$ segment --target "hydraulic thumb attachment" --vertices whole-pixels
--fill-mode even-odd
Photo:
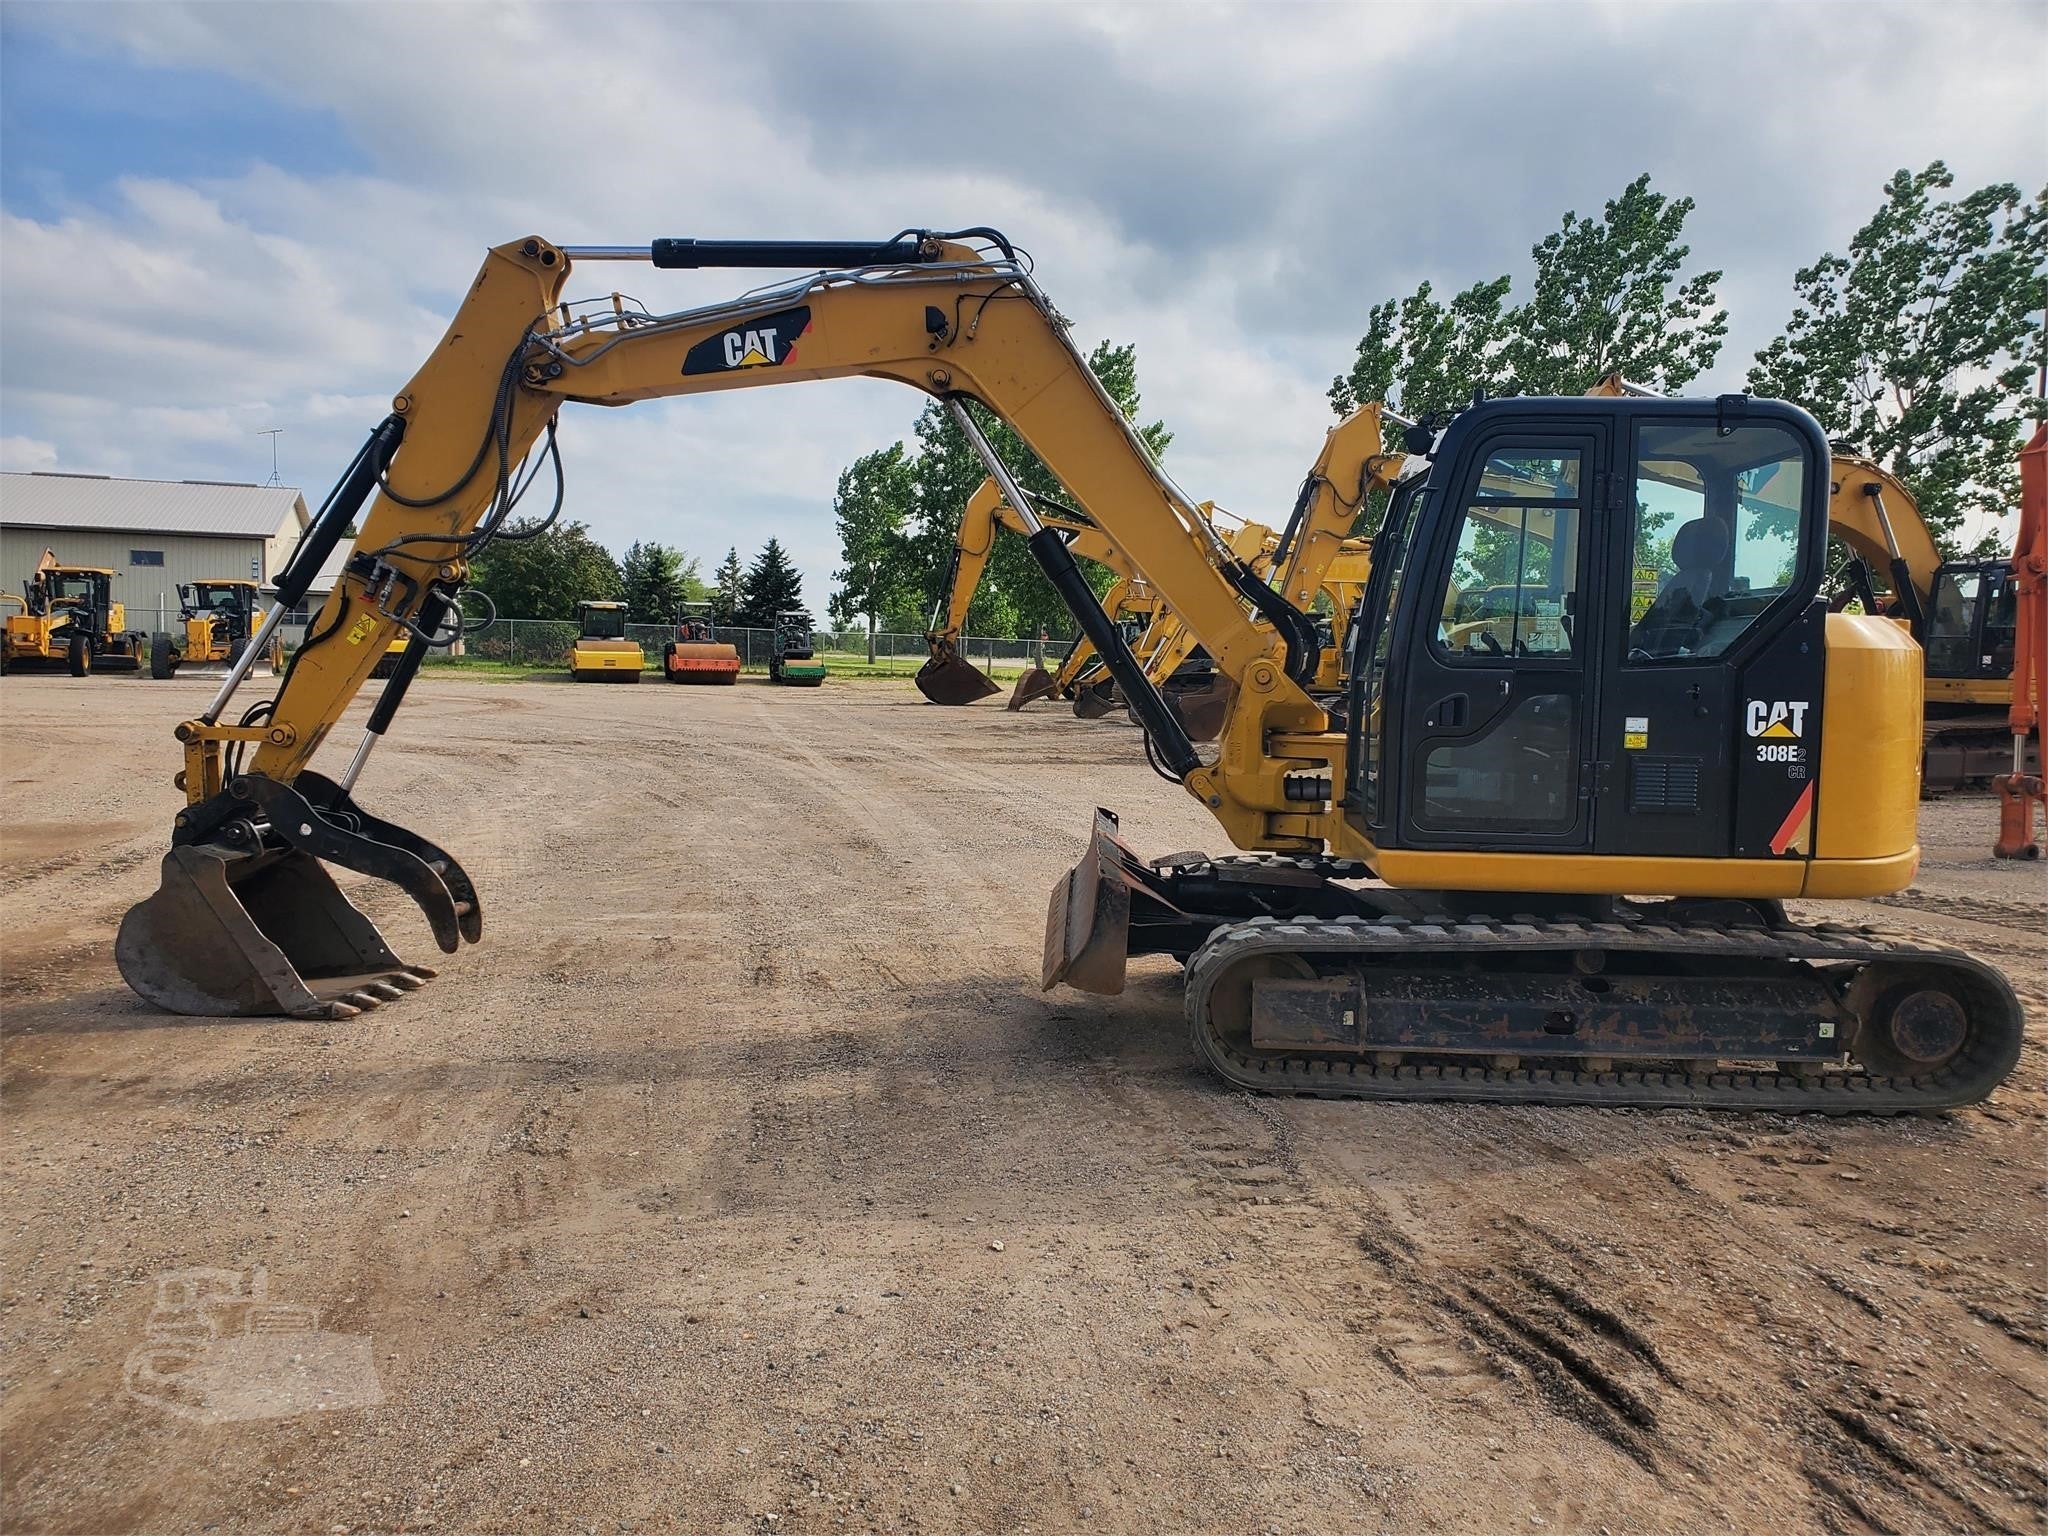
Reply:
[[[418,988],[436,973],[400,960],[373,923],[348,900],[322,865],[332,864],[396,884],[419,906],[444,954],[481,938],[481,909],[475,886],[454,858],[435,844],[364,810],[352,797],[353,784],[371,748],[388,727],[451,603],[436,590],[421,609],[419,625],[372,712],[362,743],[340,783],[305,769],[288,785],[258,772],[234,773],[223,792],[178,814],[157,892],[127,913],[116,939],[116,960],[124,978],[140,996],[172,1012],[202,1016],[347,1017]]]

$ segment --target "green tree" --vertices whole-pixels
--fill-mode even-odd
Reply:
[[[1349,371],[1333,380],[1328,396],[1340,417],[1370,401],[1385,401],[1414,419],[1452,414],[1479,396],[1581,393],[1612,371],[1662,392],[1677,393],[1710,366],[1726,334],[1726,312],[1714,307],[1718,270],[1680,278],[1690,249],[1680,239],[1694,201],[1652,192],[1645,173],[1606,204],[1599,220],[1567,212],[1556,230],[1531,248],[1533,271],[1528,301],[1511,305],[1511,275],[1475,283],[1443,303],[1426,281],[1410,296],[1373,306]],[[1374,530],[1386,498],[1377,492],[1361,515],[1357,532]],[[1385,440],[1390,450],[1400,447],[1399,430],[1389,423]]]
[[[777,539],[771,537],[749,567],[742,583],[742,595],[737,623],[749,627],[768,628],[773,626],[780,612],[804,607],[801,576]]]
[[[744,571],[735,547],[729,547],[728,553],[715,572],[710,596],[712,622],[719,625],[733,625],[739,622],[738,616],[744,603]]]
[[[617,600],[625,592],[618,563],[580,521],[568,521],[528,538],[500,538],[489,545],[475,563],[472,583],[490,597],[499,614],[507,618],[564,619],[574,617],[574,605],[580,600]]]
[[[917,590],[934,599],[950,563],[950,554],[965,503],[985,477],[985,469],[944,406],[935,403],[925,408],[913,428],[918,450],[913,462],[915,477],[908,569]],[[1021,539],[1000,531],[969,615],[969,630],[982,635],[1034,635],[1041,629],[1061,637],[1073,632],[1072,617]],[[976,405],[969,404],[978,424],[1027,491],[1063,502],[1070,498],[1057,479],[1008,425]],[[1141,407],[1134,345],[1103,341],[1089,354],[1088,363],[1126,419],[1136,422]],[[1154,456],[1162,456],[1172,437],[1161,421],[1140,426],[1137,432]],[[1096,567],[1089,576],[1099,595],[1109,585],[1110,574]]]
[[[1504,350],[1514,394],[1578,394],[1613,371],[1663,393],[1676,394],[1713,364],[1727,332],[1727,311],[1715,307],[1720,270],[1679,277],[1691,249],[1680,241],[1685,221],[1695,205],[1691,198],[1669,199],[1650,190],[1646,172],[1606,204],[1599,222],[1567,212],[1559,228],[1533,247],[1535,275],[1531,300],[1510,313]]]
[[[1747,380],[1754,391],[1797,401],[1813,412],[1831,436],[1846,438],[1880,461],[1909,488],[1945,556],[1993,553],[2004,541],[1995,527],[1973,543],[1962,530],[1971,514],[2003,515],[2017,501],[2017,460],[2024,420],[2043,410],[2033,385],[2042,354],[2042,310],[2048,303],[2048,189],[2028,199],[2010,182],[1951,197],[1955,176],[1938,160],[1917,174],[1901,169],[1885,184],[1882,206],[1850,241],[1846,257],[1829,252],[1795,275],[1797,302],[1784,333],[1759,353]]]
[[[916,493],[916,475],[901,442],[861,457],[839,476],[833,508],[844,563],[833,575],[837,587],[829,603],[834,624],[866,623],[868,662],[875,662],[877,627],[886,616],[914,597],[912,550],[906,529]]]
[[[699,563],[681,551],[657,542],[634,542],[619,559],[623,594],[636,621],[668,624],[675,623],[685,602],[700,601],[707,591],[699,575]]]

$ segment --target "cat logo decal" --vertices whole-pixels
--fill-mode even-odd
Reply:
[[[809,329],[811,314],[808,305],[754,318],[699,342],[687,352],[681,372],[686,376],[731,372],[745,369],[786,366],[796,354],[798,341]]]

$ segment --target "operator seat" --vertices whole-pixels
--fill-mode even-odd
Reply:
[[[1671,545],[1675,572],[1664,581],[1653,603],[1631,630],[1629,651],[1655,657],[1675,656],[1691,648],[1698,637],[1707,601],[1716,594],[1722,568],[1733,546],[1730,525],[1715,518],[1699,517],[1679,527]]]

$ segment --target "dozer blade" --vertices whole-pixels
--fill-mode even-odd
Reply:
[[[163,860],[160,889],[125,915],[114,949],[122,977],[139,996],[173,1013],[201,1016],[257,1016],[346,1017],[419,987],[434,971],[402,963],[372,923],[348,901],[316,859],[292,848],[251,857],[216,845],[174,846]]]
[[[1015,713],[1032,702],[1051,696],[1056,690],[1056,681],[1053,675],[1041,666],[1033,666],[1020,677],[1014,687],[1006,708]]]
[[[1120,841],[1115,813],[1098,808],[1089,845],[1081,860],[1057,882],[1051,894],[1043,952],[1042,989],[1062,984],[1091,993],[1114,995],[1124,990],[1134,887],[1142,862]]]
[[[917,688],[929,702],[949,706],[959,706],[973,703],[999,691],[999,686],[983,672],[954,653],[943,657],[934,656],[919,669],[914,679]]]
[[[1105,679],[1076,688],[1072,707],[1074,715],[1079,719],[1094,720],[1103,718],[1114,710],[1118,701],[1113,679]]]

